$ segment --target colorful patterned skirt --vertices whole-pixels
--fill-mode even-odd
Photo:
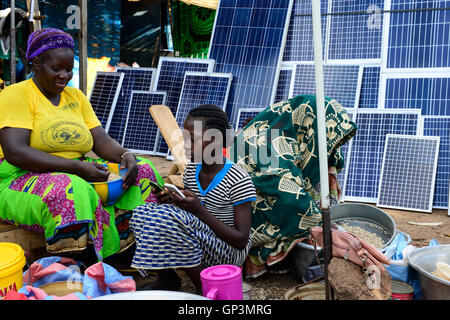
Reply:
[[[36,173],[23,170],[10,164],[4,159],[0,159],[0,221],[22,227],[28,230],[44,234],[48,252],[55,253],[83,250],[87,247],[88,242],[92,242],[97,256],[100,260],[131,246],[134,242],[134,237],[128,225],[134,208],[145,203],[155,202],[156,198],[152,195],[150,181],[157,181],[162,182],[162,178],[148,159],[138,158],[138,175],[136,180],[114,205],[102,206],[101,201],[91,184],[76,175],[56,172],[50,173]],[[86,157],[82,161],[105,163],[105,160]]]
[[[147,269],[187,268],[197,266],[201,264],[206,267],[222,264],[230,264],[241,266],[244,262],[251,244],[249,243],[245,249],[240,250],[233,247],[221,239],[205,224],[194,215],[171,204],[165,204],[147,203],[134,209],[130,225],[134,232],[136,239],[136,250],[131,266],[145,275]]]

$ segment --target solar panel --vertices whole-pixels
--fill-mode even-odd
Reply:
[[[378,108],[379,87],[380,83],[380,66],[364,66],[363,76],[362,81],[359,102],[359,108]]]
[[[439,73],[430,74],[430,77],[421,77],[420,73],[414,74],[403,74],[405,75],[393,74],[385,75],[386,80],[385,97],[385,104],[384,108],[407,108],[422,109],[422,115],[442,115],[450,116],[450,79],[447,72],[446,77],[437,77]]]
[[[391,10],[404,10],[400,12],[390,13],[389,41],[387,53],[387,68],[427,68],[450,67],[450,57],[449,34],[450,27],[449,0],[443,0],[426,1],[422,0],[391,0]],[[433,8],[442,10],[428,10]],[[414,10],[407,12],[405,10]]]
[[[277,87],[277,89],[274,102],[286,101],[290,98],[289,93],[290,95],[290,89],[292,80],[293,66],[291,65],[285,65],[287,66],[282,66],[279,72],[278,82]]]
[[[89,99],[94,111],[105,130],[108,131],[111,120],[119,95],[124,75],[123,73],[113,72],[97,72]]]
[[[277,79],[286,37],[293,0],[244,1],[240,0],[221,0],[218,6],[208,57],[216,61],[215,72],[226,73],[233,73],[233,80],[227,110],[231,124],[236,124],[237,115],[240,108],[264,108],[274,102],[277,85]]]
[[[418,134],[418,128],[420,124],[420,110],[409,110],[411,109],[394,110],[358,109],[355,122],[358,127],[357,133],[350,141],[350,148],[349,164],[347,170],[347,178],[345,188],[345,201],[371,202],[376,203],[378,194],[379,177],[382,163],[386,134],[395,134],[414,135]]]
[[[243,108],[238,111],[237,121],[235,127],[235,131],[239,131],[238,130],[243,128],[244,124],[244,121],[247,119],[252,118],[258,115],[261,111],[265,110],[264,108],[260,108],[256,109],[252,108]]]
[[[131,93],[131,97],[127,114],[122,145],[126,148],[134,152],[153,155],[154,151],[158,128],[156,123],[151,115],[148,108],[153,105],[165,105],[167,96],[165,92],[133,91]]]
[[[358,108],[358,103],[363,71],[363,67],[351,65],[330,65],[323,65],[324,91],[325,95],[335,99],[345,108]],[[296,64],[294,74],[294,80],[291,89],[290,97],[291,97],[301,94],[315,94],[315,67],[311,64]]]
[[[153,86],[156,73],[156,68],[140,68],[126,67],[116,67],[116,72],[120,72],[124,73],[124,80],[123,80],[119,96],[112,118],[108,133],[111,137],[120,143],[122,143],[124,127],[126,117],[132,90],[152,91]]]
[[[435,185],[433,206],[434,208],[443,209],[448,208],[449,197],[450,165],[450,117],[436,116],[424,116],[424,136],[440,136],[440,141],[439,156],[438,160],[436,180]]]
[[[160,57],[157,71],[156,90],[159,91],[163,91],[167,92],[166,104],[174,115],[175,116],[183,83],[185,72],[189,71],[212,72],[214,65],[214,60],[210,59],[179,58],[171,57]],[[159,155],[165,156],[169,150],[167,145],[158,130],[158,135],[155,150],[156,154]]]
[[[207,104],[215,105],[221,108],[225,111],[232,79],[233,78],[231,74],[212,73],[190,72],[186,72],[184,78],[183,85],[178,106],[176,113],[175,118],[181,129],[190,110],[200,105]],[[173,159],[170,155],[168,159]],[[169,156],[170,151],[168,153]]]
[[[377,206],[382,207],[415,211],[432,212],[433,197],[439,149],[439,137],[431,137],[398,135],[388,134],[386,138],[383,161],[380,178]]]
[[[307,0],[295,0],[293,4],[292,13],[290,19],[287,36],[283,59],[283,61],[314,61],[313,27],[312,18],[312,10],[311,1]],[[327,20],[326,16],[322,15],[321,18],[322,44],[323,52],[325,52],[326,44]],[[321,0],[321,13],[323,14],[328,12],[328,0]]]
[[[384,0],[363,1],[331,0],[331,13],[366,12],[372,14],[350,14],[334,15],[330,16],[330,25],[328,45],[328,60],[335,60],[362,59],[380,59],[382,40],[383,15],[381,11],[384,7]]]

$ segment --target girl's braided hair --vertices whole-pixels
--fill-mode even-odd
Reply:
[[[232,140],[226,138],[232,138],[229,137],[231,126],[229,122],[227,114],[222,109],[215,105],[208,104],[204,104],[190,110],[186,119],[191,118],[197,118],[202,120],[205,126],[204,130],[211,129],[216,129],[220,131],[222,135],[223,139],[223,146],[227,148],[227,142]]]

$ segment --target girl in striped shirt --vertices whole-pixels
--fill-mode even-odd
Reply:
[[[185,140],[185,153],[190,162],[187,166],[183,176],[184,190],[184,198],[169,190],[162,192],[153,190],[160,204],[150,203],[135,208],[130,224],[134,231],[137,247],[131,266],[143,273],[149,269],[158,271],[158,280],[140,289],[179,290],[181,282],[174,269],[180,268],[185,271],[195,286],[197,294],[201,294],[200,271],[204,268],[215,265],[226,264],[242,265],[250,248],[251,202],[256,200],[256,191],[247,172],[223,156],[222,148],[226,147],[227,137],[231,127],[225,112],[217,106],[209,105],[202,105],[190,111],[184,123]]]

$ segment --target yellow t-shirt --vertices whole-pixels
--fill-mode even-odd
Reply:
[[[91,106],[90,102],[80,90],[67,86],[61,94],[59,106],[54,106],[37,87],[31,79],[9,86],[0,93],[0,129],[7,127],[22,128],[31,130],[30,146],[50,154],[70,159],[78,158],[92,149],[93,145],[93,138],[89,130],[101,125]],[[3,151],[0,147],[0,158],[4,158]]]

